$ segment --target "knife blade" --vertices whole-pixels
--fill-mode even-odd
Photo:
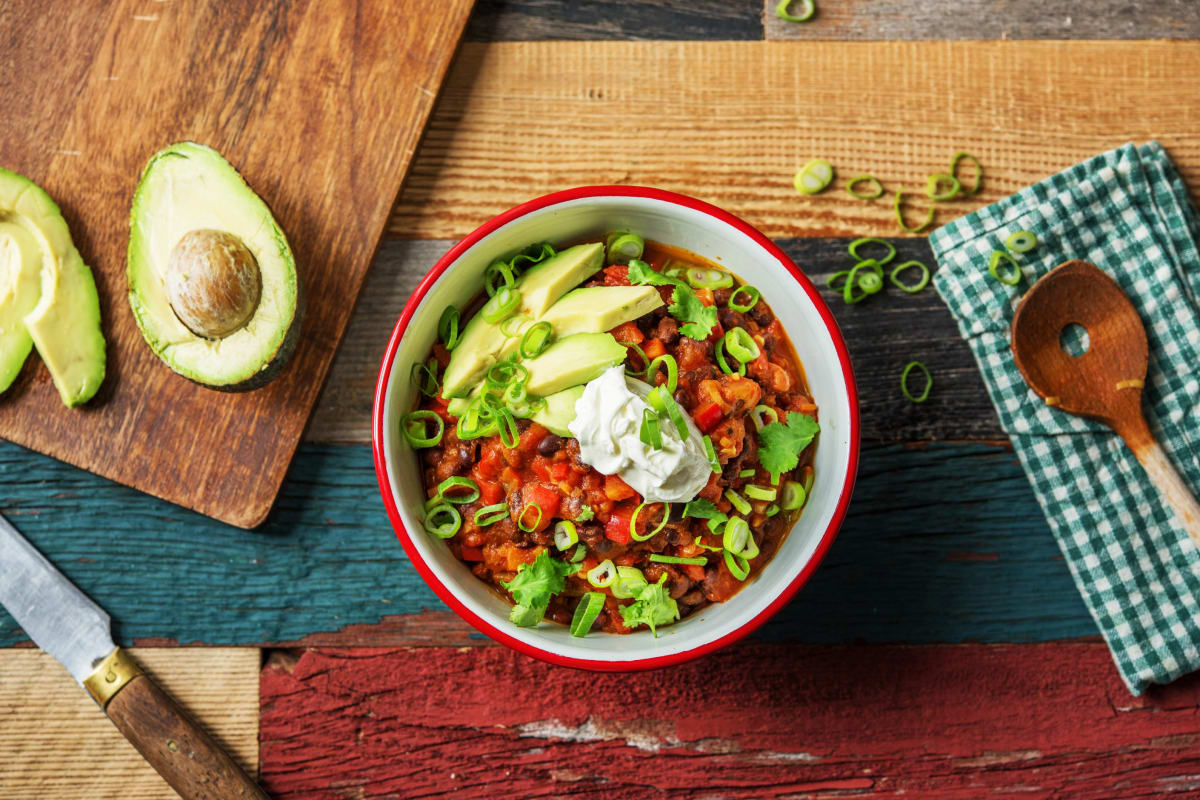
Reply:
[[[85,688],[113,723],[174,790],[187,800],[222,800],[235,797],[244,800],[269,800],[251,778],[156,684],[112,641],[110,616],[67,579],[5,519],[0,516],[0,601],[35,644],[55,658]]]

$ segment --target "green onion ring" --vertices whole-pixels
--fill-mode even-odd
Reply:
[[[486,527],[496,523],[509,516],[510,512],[509,506],[504,502],[485,506],[479,509],[475,512],[474,519],[475,524],[480,527]]]
[[[786,21],[793,22],[806,22],[812,19],[816,11],[814,0],[798,0],[801,4],[802,10],[801,14],[797,15],[790,13],[789,8],[795,0],[781,0],[776,7],[776,13],[778,17]]]
[[[642,369],[636,371],[627,366],[624,374],[634,377],[641,377],[645,375],[650,363],[650,359],[646,355],[643,350],[637,343],[631,342],[617,342],[627,348],[632,348],[641,360]]]
[[[521,513],[518,517],[517,525],[519,529],[525,532],[532,532],[536,530],[542,521],[543,512],[539,504],[535,502],[531,502],[523,508]],[[538,515],[532,525],[526,526],[525,521],[525,517],[530,508],[536,509]]]
[[[847,281],[850,273],[848,269],[831,274],[826,280],[826,286],[831,289],[840,293],[843,291],[845,285],[844,283],[840,286],[835,286],[834,283],[840,278]]]
[[[627,231],[610,233],[606,240],[606,251],[610,264],[627,263],[631,260],[642,258],[645,243],[642,237]]]
[[[578,543],[579,539],[577,530],[575,524],[568,520],[560,520],[555,524],[554,529],[553,538],[555,546],[559,551],[565,551],[570,547]]]
[[[649,540],[662,531],[668,521],[671,510],[671,503],[665,503],[662,517],[657,526],[651,531],[644,535],[639,535],[637,531],[636,523],[641,510],[649,504],[642,502],[635,510],[630,519],[630,533],[634,541],[640,542]],[[652,505],[659,505],[659,503],[653,503]]]
[[[848,247],[848,251],[851,256],[858,261],[873,260],[882,268],[892,261],[895,257],[897,252],[894,246],[889,242],[879,238],[869,237],[865,237],[854,240]],[[876,244],[881,245],[888,250],[886,257],[881,258],[874,258],[861,255],[857,252],[858,248],[867,244]]]
[[[689,267],[685,273],[687,282],[695,289],[705,288],[710,289],[727,288],[733,285],[733,276],[727,272],[713,268],[697,267]]]
[[[702,441],[707,459],[714,474],[719,474],[722,472],[720,462],[710,436],[704,434]]]
[[[576,547],[575,551],[570,560],[571,563],[577,563],[581,562],[586,558],[587,552],[587,548],[585,544],[579,543]]]
[[[499,428],[498,433],[502,443],[506,448],[511,449],[516,448],[519,441],[519,432],[514,415],[507,407],[495,410],[494,415]]]
[[[437,375],[437,368],[438,364],[436,358],[431,358],[425,363],[414,363],[410,372],[410,380],[417,388],[420,393],[429,397],[436,397],[440,389],[440,385]]]
[[[438,323],[438,335],[447,350],[453,350],[459,340],[460,311],[454,305],[448,305],[443,311]]]
[[[790,511],[798,509],[804,505],[807,495],[806,489],[797,482],[789,480],[784,483],[780,500],[780,507],[784,510]]]
[[[1006,286],[1015,287],[1020,283],[1023,276],[1021,268],[1012,256],[1003,251],[992,251],[989,261],[988,270],[992,277]],[[1000,262],[1005,262],[1011,267],[1006,276],[1000,273]]]
[[[714,552],[719,552],[723,550],[723,547],[719,546],[712,546],[705,544],[700,536],[696,536],[694,542],[695,545],[703,548],[706,550]],[[708,522],[712,522],[714,520],[708,520]]]
[[[908,233],[918,233],[931,225],[934,220],[935,210],[935,206],[931,205],[928,210],[926,217],[921,223],[914,227],[909,227],[904,219],[902,206],[905,190],[900,189],[896,191],[894,202],[894,208],[895,214],[899,227],[904,231]]]
[[[868,200],[877,198],[883,195],[884,189],[880,181],[870,174],[864,174],[853,178],[847,183],[846,190],[850,195],[858,199]],[[856,191],[854,187],[858,184],[863,182],[870,183],[874,188],[868,192],[862,192]]]
[[[727,304],[728,308],[741,313],[749,312],[757,303],[761,297],[761,293],[756,287],[748,285],[741,285],[733,291],[728,300]],[[745,292],[749,300],[745,303],[737,303],[738,294]]]
[[[414,448],[426,448],[435,446],[441,442],[444,432],[445,421],[435,412],[431,410],[417,410],[403,415],[401,419],[401,430],[407,442]],[[426,423],[430,420],[434,421],[436,425],[436,433],[432,436],[427,435],[428,428]]]
[[[520,342],[519,348],[522,358],[531,359],[541,354],[550,345],[551,327],[549,322],[541,321],[535,323],[526,330]]]
[[[780,510],[780,506],[776,504],[769,504],[764,510],[764,515],[769,518],[770,518],[778,514]]]
[[[452,506],[447,504],[438,504],[426,513],[423,523],[424,529],[433,536],[443,539],[448,539],[454,536],[462,526],[462,518],[460,512]],[[436,522],[437,517],[446,517],[444,522]]]
[[[667,415],[678,431],[681,442],[686,442],[690,436],[690,432],[683,414],[682,410],[672,397],[668,396],[666,402],[666,409]]]
[[[925,193],[928,198],[934,201],[948,201],[958,196],[962,189],[961,183],[955,176],[945,173],[933,173],[928,176]],[[943,183],[948,183],[949,187],[943,191],[940,188]]]
[[[871,271],[858,276],[857,281],[858,287],[866,294],[875,294],[882,290],[883,286],[883,281],[876,272]]]
[[[729,571],[734,577],[740,581],[744,581],[749,575],[750,569],[748,560],[740,556],[735,555],[726,550],[724,554],[725,563]]]
[[[666,379],[665,383],[668,393],[672,394],[678,389],[678,367],[676,359],[669,354],[664,354],[653,359],[650,363],[645,374],[646,382],[654,385],[656,376],[660,368],[665,365],[666,369]]]
[[[663,450],[663,442],[658,418],[652,409],[646,408],[643,412],[643,417],[639,431],[639,438],[645,444],[655,450]]]
[[[857,264],[849,271],[847,279],[842,291],[843,299],[846,304],[854,304],[860,302],[868,296],[877,292],[882,288],[882,267],[873,259],[865,259]],[[877,280],[864,284],[859,274],[862,269],[871,269],[871,275]],[[859,290],[859,294],[855,294],[855,289]]]
[[[1013,253],[1023,254],[1032,250],[1037,246],[1038,242],[1037,237],[1032,231],[1023,230],[1012,233],[1006,240],[1005,247]]]
[[[761,355],[761,350],[751,335],[743,327],[735,327],[728,331],[724,337],[725,351],[744,364],[754,360]]]
[[[793,182],[795,189],[803,194],[814,195],[826,189],[833,179],[834,173],[832,165],[824,159],[812,159],[795,174]],[[806,3],[812,0],[805,0]]]
[[[918,260],[909,260],[893,268],[889,276],[890,281],[903,291],[911,294],[919,292],[928,285],[930,278],[930,271],[927,265]],[[903,271],[914,268],[921,270],[922,276],[916,284],[907,284],[897,277]]]
[[[611,585],[616,578],[617,572],[615,565],[610,559],[606,559],[595,567],[586,573],[586,579],[591,586],[598,588],[605,588]]]
[[[749,514],[752,510],[750,504],[740,495],[732,489],[726,489],[724,495],[737,510],[743,514]]]
[[[546,259],[554,256],[556,252],[553,246],[548,242],[539,243],[531,245],[511,259],[510,264],[514,273],[518,272],[521,266],[527,266],[538,263]],[[524,265],[520,265],[521,260],[527,263]]]
[[[655,563],[676,564],[681,564],[703,566],[707,564],[707,559],[703,557],[683,557],[663,555],[656,553],[649,554],[648,560]]]
[[[605,601],[605,594],[598,592],[587,592],[580,599],[570,624],[570,633],[572,637],[582,638],[588,633],[604,607]]]
[[[437,487],[436,491],[446,502],[456,505],[461,505],[473,502],[480,497],[480,489],[477,483],[472,479],[460,476],[451,476],[442,481]],[[456,494],[452,495],[448,492],[458,486],[468,490],[467,494]]]
[[[963,188],[964,195],[968,196],[972,196],[976,194],[981,190],[984,173],[984,169],[978,159],[968,153],[960,151],[954,154],[950,163],[949,174],[957,178],[957,170],[959,162],[964,158],[970,161],[975,165],[977,172],[975,181],[972,187],[968,189],[960,180],[960,184]]]
[[[777,498],[777,493],[776,489],[757,486],[755,485],[746,485],[743,489],[746,496],[754,500],[769,501],[773,501]]]
[[[509,286],[503,286],[485,303],[478,313],[486,322],[497,323],[509,316],[519,307],[521,300],[521,294],[519,290]]]
[[[929,396],[932,388],[933,382],[931,374],[927,367],[919,361],[911,361],[904,369],[902,373],[900,382],[902,392],[907,399],[914,403],[923,403]],[[922,393],[915,397],[910,391],[908,387],[908,381],[910,372],[915,369],[923,373],[926,379],[926,384]]]
[[[748,558],[752,557],[749,553],[753,552],[757,555],[757,545],[754,541],[751,528],[744,518],[734,516],[725,521],[722,537],[723,548],[727,551],[739,555],[744,555]]]
[[[523,326],[527,323],[531,321],[529,317],[523,314],[515,314],[504,319],[500,324],[500,331],[506,337],[511,338],[520,334]]]
[[[717,364],[723,373],[728,374],[732,374],[736,371],[728,366],[725,356],[725,340],[722,338],[716,342],[714,349],[714,356]],[[746,363],[734,359],[737,366],[736,373],[744,377],[746,373]]]
[[[486,385],[499,389],[503,389],[513,382],[525,382],[529,376],[528,369],[520,363],[510,360],[504,360],[493,364],[489,369],[485,378]]]
[[[511,287],[515,287],[515,278],[511,266],[503,261],[498,260],[491,263],[485,271],[484,276],[484,288],[489,297],[493,297],[501,287],[495,284],[495,280],[497,276],[503,278],[503,286]]]
[[[755,426],[756,430],[761,431],[766,424],[774,423],[779,421],[779,416],[777,411],[773,407],[761,404],[754,407],[750,413],[751,419]],[[770,423],[764,422],[764,416],[770,417]]]

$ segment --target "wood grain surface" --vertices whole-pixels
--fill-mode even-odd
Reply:
[[[911,797],[964,800],[996,796],[1098,800],[1196,796],[1200,747],[1195,720],[1200,707],[1200,681],[1192,677],[1138,699],[1129,698],[1100,643],[1014,646],[838,647],[743,645],[668,671],[608,675],[552,668],[501,648],[398,650],[327,650],[275,655],[263,670],[261,753],[264,786],[279,800],[305,800],[335,796],[364,797],[556,797],[634,800],[645,798],[756,798]]]
[[[8,650],[0,652],[0,796],[8,800],[45,800],[49,798],[87,798],[91,800],[177,800],[177,796],[129,744],[87,694],[51,657],[35,650]],[[138,648],[132,653],[141,665],[223,745],[241,767],[256,776],[258,761],[259,651],[247,648],[163,649]]]
[[[947,203],[939,213],[941,223],[1125,141],[1157,139],[1166,145],[1190,186],[1200,186],[1200,140],[1192,110],[1200,104],[1200,82],[1185,77],[1200,74],[1200,42],[910,42],[892,43],[782,42],[552,42],[463,45],[392,218],[391,233],[408,238],[457,238],[517,202],[574,185],[612,183],[648,184],[697,196],[744,217],[771,236],[898,235],[889,195],[875,202],[856,200],[843,191],[844,178],[870,171],[890,189],[923,187],[928,173],[946,169],[954,151],[969,150],[986,166],[985,189],[979,197]],[[798,196],[791,183],[794,170],[817,155],[831,160],[841,176],[833,189],[815,197]]]
[[[18,382],[0,398],[0,436],[246,528],[258,524],[269,511],[336,348],[473,0],[411,0],[400,15],[384,0],[325,0],[308,4],[244,2],[160,3],[149,0],[73,3],[54,15],[42,14],[39,2],[12,0],[5,4],[4,51],[9,59],[0,82],[0,114],[5,130],[0,163],[39,182],[62,207],[80,250],[96,275],[108,348],[108,375],[97,397],[81,411],[63,408],[39,359],[31,358]],[[217,393],[177,377],[145,346],[126,301],[125,256],[129,202],[141,167],[157,149],[177,139],[194,139],[220,149],[270,205],[289,236],[309,301],[297,354],[280,378],[262,390],[238,395]]]

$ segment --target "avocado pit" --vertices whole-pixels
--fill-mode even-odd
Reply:
[[[251,319],[261,299],[262,281],[259,266],[254,256],[239,237],[225,231],[210,229],[199,229],[188,232],[178,241],[169,254],[165,283],[167,298],[176,316],[195,335],[210,339],[221,339],[242,328]]]

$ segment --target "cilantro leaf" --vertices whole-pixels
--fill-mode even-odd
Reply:
[[[713,502],[706,499],[701,498],[687,502],[683,510],[683,516],[702,519],[718,519],[721,521],[727,520],[727,515],[719,510]]]
[[[509,582],[501,581],[501,585],[511,593],[516,603],[509,619],[520,627],[533,627],[543,616],[551,597],[564,589],[566,576],[575,573],[578,568],[574,565],[552,559],[544,549],[532,563],[522,564],[513,580]]]
[[[645,261],[634,259],[629,262],[628,280],[631,284],[636,285],[674,286],[678,287],[682,286],[686,287],[685,283],[679,279],[667,276],[655,270]]]
[[[680,333],[690,338],[703,341],[710,335],[717,322],[717,311],[715,307],[704,305],[690,288],[677,285],[672,296],[673,303],[667,309],[678,321],[686,323],[680,326]]]
[[[656,626],[668,624],[680,618],[676,601],[667,592],[665,585],[666,575],[664,574],[657,583],[643,586],[633,603],[619,609],[626,626],[633,628],[643,624],[647,625],[657,637]]]
[[[760,447],[758,454],[760,464],[775,476],[794,469],[798,465],[799,455],[811,442],[820,429],[819,425],[813,417],[795,412],[788,412],[786,422],[777,422],[766,425],[759,432]]]
[[[592,520],[594,517],[594,511],[590,505],[584,504],[581,510],[574,520],[576,522],[584,522]]]

